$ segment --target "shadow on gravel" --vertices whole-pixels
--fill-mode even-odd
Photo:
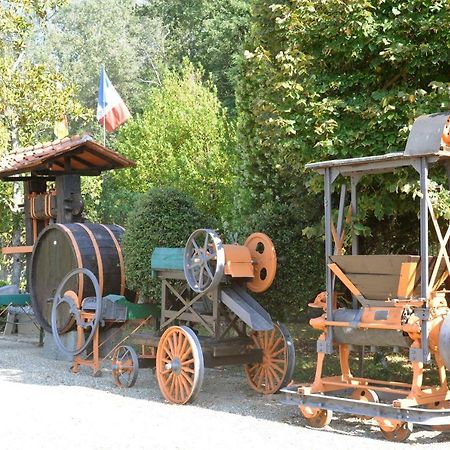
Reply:
[[[141,369],[135,386],[130,389],[115,387],[108,362],[104,364],[101,377],[92,377],[90,370],[84,367],[80,368],[80,372],[76,375],[70,371],[70,362],[50,360],[43,357],[42,349],[33,344],[2,339],[0,341],[0,386],[2,381],[47,386],[77,386],[99,390],[124,397],[169,404],[165,401],[160,393],[156,377],[151,369]],[[247,384],[243,370],[239,366],[214,369],[206,369],[202,389],[197,400],[191,405],[175,406],[181,408],[200,408],[274,421],[303,428],[309,428],[295,406],[282,404],[283,394],[262,396],[253,391]],[[342,414],[335,414],[331,424],[321,431],[325,433],[346,435],[384,441],[384,439],[373,421],[364,421]],[[414,430],[407,442],[416,445],[429,445],[435,443],[450,441],[450,434],[437,432],[427,427],[415,426]]]

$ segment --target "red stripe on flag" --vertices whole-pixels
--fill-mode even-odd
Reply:
[[[128,109],[123,101],[121,101],[106,114],[106,115],[99,119],[99,124],[106,127],[107,132],[111,132],[118,128],[119,126],[131,117],[131,115]]]

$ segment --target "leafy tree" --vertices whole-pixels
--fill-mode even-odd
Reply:
[[[72,114],[76,116],[82,114],[82,108],[74,99],[74,87],[66,82],[60,74],[41,64],[35,64],[27,58],[26,52],[30,37],[36,28],[42,29],[46,25],[47,17],[63,2],[56,0],[14,0],[0,3],[0,119],[1,153],[33,143],[42,138],[48,138],[54,123],[62,114]],[[3,185],[0,194],[0,208],[8,208],[13,215],[2,215],[1,226],[3,232],[9,235],[7,239],[14,245],[20,245],[22,224],[20,211],[22,200],[22,194],[18,182],[10,186]],[[12,281],[18,285],[21,271],[20,258],[14,257]]]
[[[198,205],[213,217],[227,214],[232,203],[233,187],[232,169],[233,165],[232,138],[223,110],[212,85],[201,81],[202,73],[185,61],[179,73],[172,71],[164,75],[162,88],[153,88],[142,115],[137,115],[119,130],[115,146],[119,152],[135,161],[137,165],[135,169],[110,174],[106,182],[113,201],[121,200],[125,202],[115,206],[121,211],[126,210],[130,207],[130,192],[142,192],[151,187],[164,186],[174,187],[192,196]],[[107,202],[108,209],[113,209],[115,205]]]
[[[243,187],[240,202],[241,210],[252,211],[261,206],[282,203],[296,208],[300,217],[305,202],[311,217],[316,217],[322,202],[311,202],[311,194],[322,190],[321,177],[304,170],[305,163],[319,160],[374,155],[403,150],[412,122],[418,115],[449,109],[449,66],[448,55],[450,3],[443,1],[403,0],[308,1],[278,2],[253,0],[253,20],[242,65],[242,76],[238,90],[238,126],[241,168],[240,183]],[[405,236],[400,231],[416,209],[412,196],[404,192],[399,197],[391,196],[409,182],[410,173],[405,171],[399,175],[379,179],[375,177],[364,180],[360,200],[361,216],[371,228],[374,236],[383,229],[392,240],[399,236],[404,244]],[[298,234],[295,243],[301,253],[305,238]],[[302,277],[301,270],[293,269],[292,276]]]
[[[234,109],[235,86],[238,69],[239,56],[242,51],[242,44],[246,35],[250,18],[250,0],[231,0],[224,2],[219,2],[211,0],[194,0],[186,3],[175,0],[149,0],[141,10],[142,14],[160,18],[169,30],[167,42],[167,52],[173,64],[178,65],[187,56],[190,60],[203,66],[207,74],[210,74],[218,90],[219,97],[228,108]]]
[[[36,28],[41,29],[45,27],[48,15],[64,2],[60,0],[31,1],[25,0],[18,0],[0,4],[0,125],[7,130],[8,136],[5,144],[15,146],[33,143],[40,138],[48,137],[48,130],[53,127],[55,120],[69,111],[80,115],[82,111],[80,105],[73,101],[74,86],[65,82],[64,78],[58,73],[41,64],[36,64],[27,58],[26,52],[30,37]]]
[[[159,67],[164,50],[164,31],[159,21],[155,19],[136,15],[136,0],[80,0],[71,2],[54,14],[47,29],[38,33],[34,38],[34,44],[29,52],[35,61],[42,62],[49,66],[57,67],[64,76],[79,87],[77,99],[94,113],[96,109],[99,77],[101,65],[104,64],[109,77],[132,112],[140,111],[144,104],[149,86],[160,83]]]

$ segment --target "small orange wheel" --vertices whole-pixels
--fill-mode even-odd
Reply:
[[[138,374],[139,362],[136,352],[131,346],[121,345],[116,349],[112,358],[112,373],[114,381],[117,386],[122,388],[126,387],[128,388],[133,386],[136,382]]]
[[[377,394],[374,390],[367,388],[361,387],[363,388],[358,388],[354,390],[351,396],[352,399],[355,399],[364,402],[379,403],[379,398]],[[362,420],[367,420],[371,419],[371,417],[362,415],[360,415],[356,416]]]
[[[244,368],[247,378],[249,384],[252,389],[263,394],[272,394],[276,392],[287,385],[292,378],[295,365],[295,351],[292,339],[284,325],[274,322],[272,331],[254,331],[251,336],[253,342],[252,348],[262,349],[262,361],[258,363],[246,364]]]
[[[185,326],[171,326],[162,335],[158,345],[156,356],[156,373],[159,386],[162,393],[165,399],[172,403],[181,404],[185,404],[194,400],[200,391],[204,375],[204,365],[202,349],[198,338],[192,330]]]
[[[332,417],[332,411],[323,409],[308,407],[300,404],[299,409],[308,425],[314,428],[323,428],[328,425],[331,421]]]
[[[408,439],[413,429],[413,424],[408,422],[404,422],[396,421],[395,420],[391,421],[384,419],[384,424],[379,423],[380,427],[380,431],[385,439],[394,442],[402,442]],[[391,422],[391,424],[387,424],[387,422]]]

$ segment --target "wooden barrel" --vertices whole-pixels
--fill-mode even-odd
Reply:
[[[33,248],[30,267],[30,289],[33,308],[36,317],[45,330],[51,331],[51,308],[54,295],[59,284],[68,272],[76,268],[86,268],[92,271],[97,278],[102,295],[115,294],[125,295],[129,301],[134,301],[135,295],[126,289],[123,257],[120,243],[124,230],[121,226],[86,223],[73,223],[71,224],[53,224],[44,229],[39,236]],[[95,295],[92,284],[87,277],[80,274],[72,278],[67,284],[67,290],[73,290],[77,295],[80,303],[85,297]],[[60,312],[58,322],[61,331],[66,331],[72,327],[73,323],[68,310]]]

